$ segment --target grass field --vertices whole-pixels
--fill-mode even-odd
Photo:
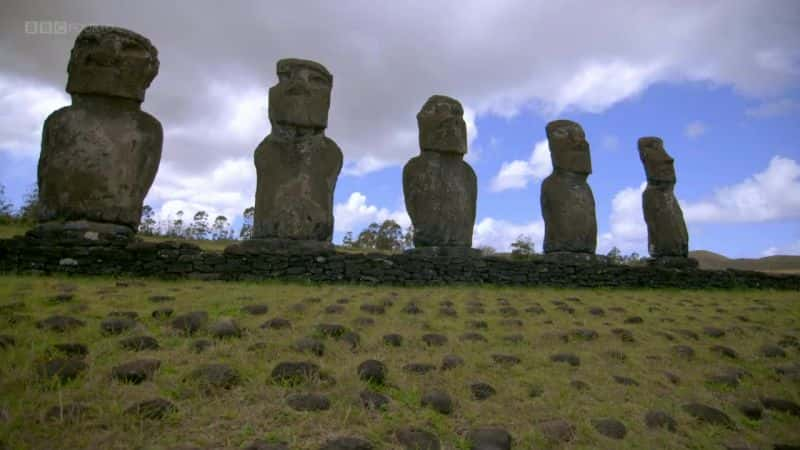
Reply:
[[[794,292],[483,288],[403,288],[262,283],[180,282],[128,279],[1,276],[0,285],[0,353],[0,440],[8,449],[241,449],[256,441],[285,442],[290,449],[318,449],[329,439],[346,435],[366,439],[376,449],[413,448],[400,445],[397,430],[414,426],[436,435],[445,449],[470,449],[466,436],[470,428],[492,426],[504,428],[513,436],[513,448],[630,449],[722,448],[745,443],[767,449],[778,443],[800,444],[800,421],[792,407],[766,409],[757,421],[740,412],[740,402],[751,401],[758,407],[762,396],[800,402],[799,350],[800,294]],[[322,372],[297,385],[272,380],[271,371],[283,361],[312,361]],[[111,377],[117,365],[143,359],[157,359],[161,366],[139,384]],[[154,398],[168,399],[178,409],[161,419],[148,419],[125,411],[137,402]],[[693,401],[717,408],[730,418],[729,426],[701,422],[681,407]],[[172,327],[173,318],[189,311],[207,311],[208,321],[191,337]],[[71,359],[73,366],[86,366],[74,379],[62,382],[41,373],[45,364]],[[37,322],[54,315],[74,316],[86,325],[61,333],[38,328]],[[358,365],[369,358],[381,361],[387,369],[384,384],[359,380]],[[317,393],[329,399],[329,409],[315,412],[293,410],[296,394]],[[103,332],[111,312],[137,312],[133,327],[118,334]],[[444,390],[452,399],[452,413],[443,414],[420,402],[430,389]],[[211,364],[226,364],[239,375],[201,381],[191,375],[198,367]],[[626,426],[624,439],[607,438],[595,428],[596,419],[614,418]],[[159,348],[137,352],[120,347],[123,339],[142,335],[156,338]],[[675,419],[676,431],[646,426],[645,414],[658,409]],[[241,337],[214,338],[215,323],[230,317],[241,329]],[[386,396],[390,402],[382,409],[366,409],[358,394],[368,389]],[[359,336],[326,337],[316,326],[337,323]],[[54,344],[85,343],[88,355],[67,357]],[[295,348],[306,337],[325,346],[322,356]],[[487,383],[497,392],[483,400],[476,399],[471,384]],[[557,353],[572,353],[581,360],[578,366],[550,360]],[[546,425],[554,418],[568,422],[561,440]],[[464,365],[442,371],[444,355],[459,355]],[[262,323],[284,317],[292,326],[279,329],[261,328]],[[435,369],[422,375],[406,369],[410,363],[432,364]],[[442,334],[447,342],[429,347],[422,338],[427,334]],[[384,344],[383,336],[394,332],[403,337],[399,347]],[[162,307],[175,310],[171,318],[153,318],[151,312]],[[267,313],[254,315],[241,309],[248,305],[266,305]],[[784,356],[766,357],[765,343],[784,351]],[[721,355],[714,345],[736,351],[736,359]],[[75,418],[70,405],[78,403],[88,408]],[[676,346],[690,346],[695,355],[689,358]],[[198,352],[198,340],[211,344]],[[665,371],[680,378],[675,385]],[[773,368],[785,367],[783,376]]]

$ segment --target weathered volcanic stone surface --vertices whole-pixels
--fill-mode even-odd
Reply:
[[[594,196],[586,180],[592,171],[589,147],[583,130],[579,124],[566,120],[558,120],[548,123],[546,128],[554,171],[542,183],[540,202],[545,226],[545,234],[543,249],[545,253],[554,253],[558,252],[595,254],[597,239],[597,227]]]
[[[441,447],[439,440],[433,433],[423,429],[411,427],[398,429],[395,433],[396,438],[405,450],[439,450]]]
[[[352,437],[339,437],[327,441],[318,449],[323,450],[372,450],[375,448],[370,442],[360,438]]]
[[[76,378],[79,375],[88,369],[88,365],[80,358],[72,357],[70,358],[57,358],[41,363],[38,367],[38,371],[41,377],[45,379],[49,379],[56,376],[60,382],[65,383]]]
[[[154,359],[138,359],[113,367],[111,372],[112,378],[122,382],[126,382],[134,384],[139,384],[147,380],[152,379],[154,374],[161,367],[161,361]]]
[[[242,378],[237,370],[226,364],[204,364],[190,372],[187,378],[192,380],[199,384],[202,388],[207,390],[218,389],[230,389],[237,385],[241,384]]]
[[[648,184],[642,195],[643,212],[648,231],[648,247],[650,255],[655,258],[662,257],[688,257],[688,233],[681,208],[674,194],[674,188],[676,181],[674,166],[674,159],[665,151],[662,139],[655,137],[643,137],[638,140],[638,148],[640,157],[645,169]]]
[[[650,410],[645,415],[645,424],[649,429],[658,428],[664,428],[671,432],[676,431],[677,423],[674,418],[665,412],[660,410]]]
[[[295,385],[320,377],[320,369],[318,365],[312,362],[304,361],[300,362],[282,362],[275,366],[271,373],[271,379],[277,383],[282,383],[290,385]]]
[[[37,328],[58,332],[66,332],[85,325],[85,321],[68,316],[55,315],[36,322]]]
[[[708,423],[714,425],[718,425],[730,428],[735,428],[734,423],[727,414],[715,408],[703,404],[695,403],[682,405],[682,409],[687,413],[699,421]]]
[[[325,136],[333,78],[326,68],[316,62],[297,59],[283,59],[277,62],[278,83],[269,91],[269,115],[272,131],[255,150],[254,159],[257,172],[257,182],[253,238],[287,241],[315,241],[330,243],[333,231],[333,194],[343,160],[343,154],[335,142]]]
[[[295,393],[297,394],[292,394],[287,397],[287,404],[293,409],[297,411],[319,411],[328,410],[331,404],[330,400],[326,397],[324,395],[312,393]]]
[[[39,220],[43,222],[67,220],[125,225],[132,232],[139,225],[143,201],[155,177],[160,162],[163,133],[160,122],[139,108],[146,90],[158,72],[159,63],[157,51],[147,38],[131,31],[113,27],[91,26],[83,29],[75,41],[68,67],[67,91],[72,95],[72,104],[54,112],[45,120],[38,169],[39,199],[40,203]]]
[[[421,154],[411,159],[403,169],[403,188],[406,207],[415,229],[414,244],[416,248],[435,247],[471,247],[477,197],[477,177],[470,165],[462,159],[467,150],[466,126],[463,117],[463,108],[457,100],[442,95],[434,95],[428,99],[417,116]]]
[[[512,436],[506,430],[499,428],[480,428],[471,430],[467,434],[466,439],[469,443],[472,450],[510,450],[512,446]]]
[[[434,389],[424,393],[421,399],[421,404],[424,408],[427,406],[440,413],[446,415],[451,413],[453,408],[453,402],[449,394],[441,390]]]

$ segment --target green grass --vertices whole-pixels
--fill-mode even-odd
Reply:
[[[0,305],[21,301],[23,306],[0,313],[0,333],[14,336],[17,345],[0,350],[0,441],[12,449],[169,449],[179,445],[231,449],[241,448],[256,439],[283,440],[293,449],[315,449],[330,436],[355,435],[371,440],[377,449],[399,448],[392,432],[402,426],[418,426],[437,433],[446,449],[468,448],[463,436],[470,427],[495,425],[504,427],[514,436],[515,448],[639,448],[643,449],[720,448],[722,443],[740,439],[765,448],[776,442],[800,442],[800,421],[795,417],[769,411],[761,421],[748,421],[735,407],[736,401],[770,394],[800,401],[798,382],[776,377],[771,367],[798,360],[798,348],[787,348],[788,359],[768,360],[758,356],[759,345],[777,342],[784,334],[798,335],[799,295],[791,292],[493,288],[405,288],[263,283],[127,280],[128,287],[117,286],[113,278],[89,278],[0,276]],[[247,330],[242,338],[222,341],[200,354],[190,351],[194,339],[213,339],[205,329],[191,339],[177,335],[166,321],[153,319],[149,312],[166,305],[180,312],[207,310],[211,323],[222,317],[232,317]],[[54,343],[79,342],[89,345],[88,370],[64,386],[38,378],[35,366],[49,355]],[[296,339],[313,334],[317,323],[340,323],[361,334],[361,346],[352,352],[348,344],[327,339],[324,357],[296,353],[290,347]],[[365,411],[357,396],[367,385],[356,376],[357,364],[372,357],[388,365],[387,385],[378,389],[392,399],[387,411]],[[279,361],[315,360],[337,383],[283,387],[268,382],[269,373]],[[239,370],[243,379],[241,386],[209,396],[194,384],[182,379],[199,364],[223,362]],[[152,380],[135,386],[119,383],[109,377],[113,366],[139,358],[157,358],[163,363]],[[158,396],[170,399],[180,411],[163,421],[141,421],[122,414],[133,402]],[[737,431],[697,423],[680,409],[683,402],[700,401],[725,411],[737,424]],[[43,421],[41,416],[51,406],[76,401],[87,403],[96,415],[76,424]],[[562,417],[577,426],[577,437],[567,445],[550,444],[536,429],[537,421]],[[297,413],[284,402],[289,393],[309,391],[326,394],[333,404],[328,412]],[[99,322],[113,310],[139,312],[138,329],[111,337],[100,334]],[[403,372],[402,366],[410,362],[440,363],[444,354],[459,354],[467,364],[451,371],[414,375]],[[418,405],[423,392],[432,386],[446,390],[454,399],[454,412],[446,417]],[[86,320],[87,326],[64,334],[38,330],[34,322],[54,314],[67,314]],[[741,367],[752,373],[735,390],[705,383],[706,376],[729,366]],[[678,421],[679,433],[647,430],[642,416],[651,408],[664,409]],[[615,417],[627,425],[628,435],[622,442],[604,438],[591,427],[592,418]],[[139,333],[158,338],[161,349],[136,353],[120,349],[118,340]],[[486,320],[488,344],[459,341],[470,320]],[[508,328],[501,326],[500,297],[518,309],[525,326]],[[600,334],[597,340],[562,342],[558,334],[578,327],[592,328]],[[498,394],[484,401],[472,401],[468,385],[477,381],[490,383]],[[362,303],[394,300],[384,315],[371,316],[359,310]],[[549,355],[567,350],[581,357],[580,367],[550,362]],[[273,316],[290,319],[293,328],[279,331],[259,329],[259,325]],[[523,359],[520,365],[505,368],[492,363],[491,353],[513,354]],[[444,334],[450,341],[442,347],[426,348],[419,336],[433,332]],[[688,344],[697,351],[694,361],[680,360],[669,351],[675,344]],[[740,360],[726,360],[708,350],[714,343],[730,346],[740,354]],[[245,315],[239,308],[253,302],[269,304],[270,311],[264,316]],[[550,300],[580,297],[580,302],[565,302],[576,309],[574,316],[558,310]],[[403,347],[384,347],[381,335],[394,332],[404,336]],[[624,344],[610,330],[619,327],[631,329],[637,342]],[[439,301],[453,300],[458,318],[439,316]],[[349,299],[342,314],[324,314],[323,309],[343,298]],[[52,295],[74,288],[74,300],[60,304],[51,302]],[[728,330],[722,339],[701,334],[707,324]],[[612,374],[635,378],[641,386],[627,387],[613,382]],[[399,311],[411,300],[422,307],[424,313],[410,316]],[[688,340],[671,330],[684,328],[700,333],[699,341]],[[485,314],[468,314],[468,301],[483,301]],[[155,304],[147,299],[154,294],[174,295],[175,301]],[[362,328],[352,326],[356,317],[372,317],[376,324]],[[524,335],[524,342],[511,345],[501,337],[515,332]],[[680,375],[682,382],[675,387],[665,379],[664,369]],[[536,301],[547,311],[540,316],[523,310]],[[589,390],[579,392],[568,384],[574,379],[589,383]],[[605,354],[611,350],[623,351],[628,359],[619,362]],[[586,311],[593,306],[605,307],[606,317],[592,316]],[[643,316],[644,324],[623,324],[625,317]],[[537,398],[527,396],[534,385],[542,389]],[[672,343],[657,333],[667,331],[676,337]],[[247,350],[254,343],[266,343],[262,350]],[[736,315],[746,315],[750,322],[741,322]],[[309,296],[323,299],[318,303],[308,302]],[[608,309],[623,306],[625,313]]]
[[[0,224],[0,239],[7,239],[16,236],[24,235],[31,227],[26,224],[16,224]]]

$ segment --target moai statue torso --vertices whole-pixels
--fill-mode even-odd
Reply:
[[[312,61],[285,58],[277,63],[279,82],[269,90],[269,115],[272,131],[255,150],[254,159],[257,171],[257,183],[253,239],[268,239],[331,242],[333,230],[333,194],[343,160],[342,152],[335,142],[325,136],[332,83],[332,75],[321,65]]]
[[[134,232],[139,224],[144,199],[154,180],[160,161],[163,136],[161,124],[152,116],[140,109],[147,88],[158,72],[159,63],[156,50],[148,39],[131,31],[113,27],[91,26],[82,30],[73,47],[69,64],[67,90],[72,95],[72,105],[53,112],[44,123],[41,153],[38,166],[38,179],[40,206],[40,221],[87,221],[93,223],[122,225]]]
[[[597,227],[593,194],[587,182],[591,169],[590,149],[583,130],[577,123],[566,120],[559,120],[548,123],[546,129],[554,171],[542,183],[540,200],[543,218],[545,223],[545,234],[543,246],[544,253],[554,253],[558,252],[594,254],[597,240]]]
[[[674,194],[674,188],[676,181],[674,166],[674,159],[669,156],[663,146],[663,141],[656,137],[643,137],[638,140],[638,151],[646,173],[648,184],[642,195],[644,217],[648,231],[648,251],[653,258],[666,257],[688,257],[688,233],[680,206]]]
[[[403,171],[403,186],[406,208],[414,226],[414,244],[416,248],[435,247],[470,248],[476,212],[477,188],[477,178],[472,168],[462,159],[467,150],[466,124],[463,119],[463,108],[457,100],[448,97],[435,95],[430,98],[417,115],[421,153],[406,164]]]

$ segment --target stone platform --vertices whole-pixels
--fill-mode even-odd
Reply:
[[[272,279],[319,282],[365,283],[399,285],[474,285],[478,284],[569,287],[687,288],[692,289],[719,288],[759,288],[800,290],[800,275],[776,275],[747,271],[708,271],[690,267],[632,266],[611,264],[600,258],[559,258],[537,255],[525,260],[515,260],[493,256],[432,256],[417,254],[359,254],[328,251],[293,254],[282,252],[256,252],[245,243],[246,252],[231,251],[221,252],[205,251],[190,243],[177,241],[153,243],[136,239],[85,239],[53,240],[45,234],[30,233],[26,236],[0,240],[0,271],[4,273],[68,274],[223,280],[265,280]]]

